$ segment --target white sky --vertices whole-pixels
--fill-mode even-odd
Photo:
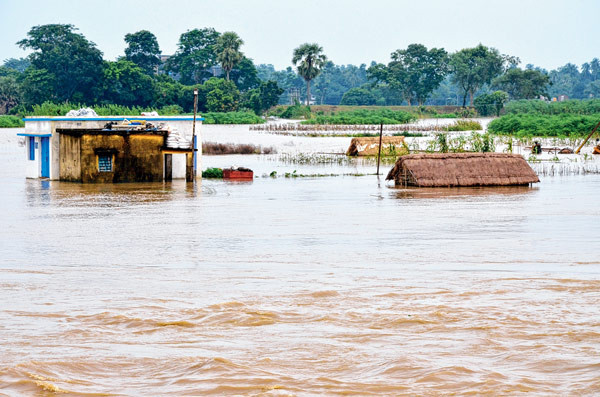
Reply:
[[[156,34],[163,54],[175,53],[180,34],[192,28],[214,27],[218,31],[236,31],[245,42],[242,51],[256,63],[272,63],[278,70],[290,66],[293,49],[304,42],[318,42],[326,54],[335,64],[369,64],[371,60],[388,63],[390,52],[413,43],[421,43],[429,47],[442,47],[451,52],[482,43],[496,48],[502,53],[520,57],[523,67],[528,62],[551,70],[570,61],[578,65],[600,56],[600,24],[596,21],[600,13],[600,0],[413,0],[368,0],[211,0],[182,1],[82,0],[0,0],[0,60],[27,55],[14,44],[23,38],[32,26],[51,23],[71,23],[104,53],[105,59],[113,60],[124,53],[124,34],[146,29]]]

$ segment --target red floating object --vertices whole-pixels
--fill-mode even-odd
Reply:
[[[251,170],[247,170],[224,169],[223,172],[223,179],[238,180],[253,180],[253,171]]]

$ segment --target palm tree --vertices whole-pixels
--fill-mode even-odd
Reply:
[[[217,59],[226,73],[226,78],[228,81],[231,70],[235,67],[235,65],[241,61],[243,57],[243,53],[239,51],[240,47],[244,44],[243,40],[234,32],[224,32],[217,40],[216,47]]]
[[[326,56],[322,53],[324,49],[316,43],[304,43],[294,50],[292,62],[297,68],[299,75],[303,77],[307,83],[307,95],[306,104],[309,105],[310,97],[310,81],[319,75],[327,60]]]

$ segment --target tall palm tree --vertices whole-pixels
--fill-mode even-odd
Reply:
[[[243,58],[243,53],[239,49],[244,43],[242,39],[234,32],[224,32],[217,40],[216,47],[217,59],[226,73],[226,79],[230,80],[229,76],[231,71]]]
[[[309,105],[310,97],[310,81],[319,75],[327,60],[327,58],[323,53],[323,48],[316,43],[304,43],[294,50],[292,62],[297,68],[299,75],[303,77],[307,83],[307,95],[306,104]]]

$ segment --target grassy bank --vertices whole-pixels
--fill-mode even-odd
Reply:
[[[592,115],[582,115],[566,114],[554,115],[532,114],[509,114],[492,121],[488,126],[488,129],[491,133],[503,135],[513,135],[519,137],[576,137],[588,135],[594,127],[600,120],[600,114]]]

